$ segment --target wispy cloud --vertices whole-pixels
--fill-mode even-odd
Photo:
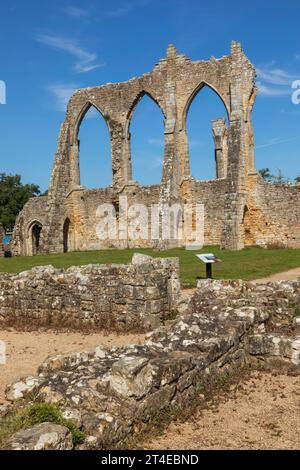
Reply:
[[[281,144],[286,143],[299,139],[299,137],[294,137],[289,139],[275,138],[269,140],[263,144],[255,146],[255,149],[259,149],[268,147],[275,146]]]
[[[257,67],[258,86],[259,94],[266,97],[280,97],[284,96],[291,95],[291,86],[293,81],[297,79],[297,75],[288,72],[280,68],[276,68],[274,61],[273,63],[261,67]]]
[[[70,38],[64,38],[59,36],[42,34],[36,37],[37,41],[55,49],[60,50],[66,52],[71,55],[77,59],[77,61],[74,66],[74,70],[78,73],[85,73],[93,70],[104,65],[105,64],[95,63],[97,59],[97,54],[86,50],[79,45],[78,41]]]
[[[48,86],[47,88],[55,98],[55,106],[58,111],[60,111],[65,112],[67,107],[68,102],[70,98],[78,88],[78,85],[74,84],[75,83],[72,83],[68,84],[53,84]]]
[[[83,19],[87,19],[89,15],[88,11],[84,10],[84,9],[72,6],[66,6],[68,7],[64,7],[62,11],[69,16],[74,18]]]
[[[133,9],[134,5],[134,4],[127,3],[122,7],[121,7],[111,10],[105,12],[104,15],[109,18],[117,18],[121,17],[125,15]]]
[[[153,138],[149,138],[148,141],[149,144],[152,145],[163,147],[164,145],[164,141],[163,139]]]

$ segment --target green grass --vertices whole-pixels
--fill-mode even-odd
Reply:
[[[73,444],[76,445],[82,443],[85,438],[85,434],[70,420],[64,418],[60,409],[57,405],[40,402],[32,403],[32,404],[14,408],[8,415],[0,419],[0,448],[1,450],[9,438],[14,434],[23,429],[26,429],[40,423],[49,422],[67,427],[72,435]]]
[[[133,253],[138,252],[150,255],[156,257],[178,257],[180,261],[181,280],[184,287],[191,287],[195,286],[197,277],[205,277],[205,267],[195,256],[196,253],[212,252],[221,258],[222,262],[213,266],[213,274],[215,279],[236,279],[251,280],[266,276],[300,266],[300,249],[279,249],[269,250],[257,247],[246,248],[240,251],[233,251],[221,250],[217,247],[205,247],[201,250],[195,251],[186,250],[183,248],[178,248],[160,252],[146,249],[106,250],[82,252],[73,252],[62,254],[41,255],[30,257],[0,258],[0,272],[19,272],[30,269],[35,266],[48,265],[50,264],[58,268],[65,268],[76,265],[83,265],[93,263],[127,263],[131,260]]]

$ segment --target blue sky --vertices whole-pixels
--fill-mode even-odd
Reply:
[[[291,99],[291,83],[300,77],[300,49],[299,32],[300,4],[294,0],[272,1],[166,0],[129,0],[124,2],[115,0],[57,1],[34,0],[5,2],[0,1],[0,80],[5,81],[7,88],[7,105],[0,105],[0,171],[21,174],[24,182],[36,182],[43,190],[47,188],[56,147],[58,131],[64,116],[65,103],[73,89],[123,81],[151,70],[156,62],[165,55],[168,44],[173,42],[178,50],[194,60],[218,57],[229,53],[231,40],[241,41],[247,55],[257,68],[260,93],[256,101],[253,117],[255,136],[256,168],[268,166],[274,174],[279,167],[286,176],[292,179],[300,174],[300,105],[293,105]],[[160,181],[163,148],[163,130],[161,113],[152,101],[145,97],[136,108],[131,126],[133,167],[134,177],[146,185]],[[213,92],[204,89],[193,102],[188,115],[188,129],[192,174],[201,179],[212,178],[214,169],[212,137],[210,125],[211,119],[226,115],[223,105]],[[93,112],[83,122],[80,132],[81,148],[80,158],[82,182],[89,187],[103,186],[111,182],[111,167],[109,159],[109,140],[105,122]]]

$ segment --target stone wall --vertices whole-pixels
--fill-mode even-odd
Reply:
[[[142,330],[152,328],[160,323],[162,319],[169,316],[175,308],[180,288],[178,260],[174,258],[166,259],[156,259],[136,254],[131,265],[91,265],[66,269],[56,269],[51,266],[40,267],[18,274],[12,274],[0,273],[0,326],[10,325],[34,328],[41,326],[47,327],[79,329],[83,331],[87,329],[113,329],[117,331],[132,330]]]
[[[3,242],[5,234],[4,230],[1,224],[0,225],[0,257],[3,257],[4,255],[4,244]]]
[[[125,442],[147,428],[153,419],[166,410],[188,408],[195,397],[205,397],[206,390],[221,379],[259,357],[264,361],[273,355],[295,367],[300,366],[300,339],[291,331],[289,337],[271,342],[268,338],[270,334],[264,331],[270,321],[278,325],[282,321],[298,318],[300,305],[300,282],[285,282],[266,285],[257,285],[240,281],[200,281],[197,289],[191,298],[181,304],[180,308],[184,313],[166,326],[162,326],[147,335],[145,344],[109,349],[100,346],[90,353],[76,353],[50,357],[40,367],[36,376],[18,380],[7,389],[7,398],[13,403],[33,392],[38,399],[61,406],[63,414],[73,420],[87,434],[82,448],[97,449],[123,447]],[[21,433],[11,439],[10,444],[13,448],[21,448],[27,435],[35,431]]]
[[[157,247],[185,246],[190,242],[188,230],[180,240],[135,237],[101,240],[96,233],[98,204],[111,204],[116,210],[120,205],[120,197],[127,196],[129,205],[133,203],[144,204],[147,208],[156,203],[162,208],[164,204],[204,204],[204,245],[217,244],[229,249],[240,249],[247,245],[266,245],[280,242],[289,247],[300,247],[300,185],[284,186],[265,184],[255,170],[254,161],[254,140],[251,116],[256,94],[255,69],[246,56],[239,43],[232,42],[230,54],[217,59],[213,57],[206,61],[202,60],[193,61],[184,55],[177,52],[174,46],[168,46],[166,57],[161,59],[150,72],[122,83],[112,83],[76,91],[69,101],[66,116],[59,133],[57,149],[47,197],[37,198],[28,202],[17,220],[13,236],[13,250],[16,255],[31,255],[37,252],[52,253],[73,250],[90,250],[112,247],[122,248],[146,246]],[[132,176],[130,124],[135,108],[144,95],[150,96],[160,108],[164,117],[164,154],[161,183],[157,186],[142,187]],[[214,90],[224,104],[228,119],[228,128],[223,117],[213,121],[212,138],[215,143],[216,181],[195,181],[190,174],[189,150],[186,124],[188,111],[193,99],[206,86]],[[79,144],[78,135],[81,123],[90,107],[96,108],[106,121],[110,133],[112,172],[112,186],[102,189],[88,190],[80,185]],[[40,236],[38,242],[34,234],[36,220],[39,224]],[[185,223],[184,216],[178,223]]]

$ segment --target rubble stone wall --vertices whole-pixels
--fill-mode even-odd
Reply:
[[[176,301],[179,295],[180,286],[179,275],[179,267],[177,259],[153,259],[140,255],[134,255],[133,264],[125,265],[90,265],[65,269],[56,269],[51,266],[40,267],[18,274],[0,273],[0,325],[10,325],[28,327],[66,327],[83,331],[87,329],[113,329],[117,331],[129,330],[148,329],[158,325],[164,317],[168,317],[176,307]]]
[[[93,351],[54,356],[47,359],[40,367],[36,376],[18,380],[7,389],[7,398],[13,403],[33,392],[37,398],[61,406],[63,414],[74,420],[87,436],[81,448],[100,449],[126,446],[125,442],[147,428],[153,419],[166,410],[186,408],[196,396],[205,398],[205,391],[219,379],[259,357],[265,360],[272,355],[287,362],[294,367],[300,367],[300,338],[293,331],[285,338],[270,339],[270,333],[264,332],[269,322],[278,327],[299,317],[300,299],[300,282],[282,282],[265,285],[257,285],[240,281],[209,281],[199,281],[198,288],[190,299],[185,298],[180,307],[182,314],[166,326],[162,326],[147,335],[144,345],[131,345],[121,348],[106,349],[100,345]],[[11,438],[10,445],[14,448],[23,448],[27,434],[36,433],[34,428]]]

